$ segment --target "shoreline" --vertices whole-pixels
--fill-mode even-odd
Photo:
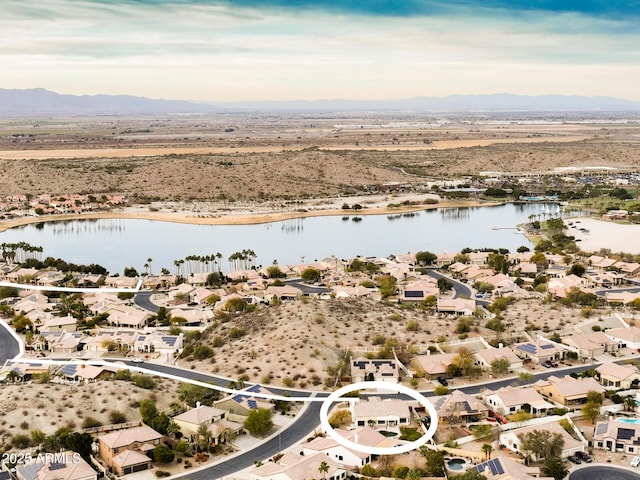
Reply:
[[[196,214],[185,212],[159,211],[141,211],[134,208],[77,214],[60,214],[37,217],[24,217],[0,221],[0,233],[13,228],[39,223],[71,221],[76,220],[123,219],[131,219],[202,225],[249,225],[269,223],[301,218],[324,216],[356,216],[401,214],[440,208],[487,207],[503,205],[503,202],[463,201],[453,201],[434,204],[408,205],[395,208],[383,207],[364,208],[358,211],[351,209],[347,210],[332,208],[301,211],[281,212],[245,213],[239,212],[216,214]]]

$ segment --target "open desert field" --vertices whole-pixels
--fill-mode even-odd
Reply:
[[[459,337],[454,332],[458,319],[454,316],[440,315],[417,309],[408,309],[367,299],[324,300],[311,299],[303,301],[288,302],[237,317],[225,322],[220,322],[208,331],[202,341],[210,345],[223,343],[215,351],[214,357],[205,361],[179,360],[180,366],[213,373],[235,379],[244,376],[248,381],[310,389],[326,389],[327,367],[335,367],[348,350],[355,357],[374,351],[387,341],[395,343],[399,358],[406,360],[408,355],[426,351],[427,347],[439,341],[452,341]],[[501,336],[485,327],[486,320],[476,320],[468,337],[482,335],[489,342],[501,342],[507,345],[528,339],[525,329],[529,325],[530,335],[548,332],[569,332],[573,326],[586,320],[579,309],[568,308],[557,304],[546,304],[535,298],[517,300],[502,316],[508,328]],[[592,318],[607,315],[604,309],[591,312]],[[418,389],[433,387],[429,381],[421,380]],[[241,329],[245,335],[229,335],[233,329]]]
[[[0,183],[0,195],[24,193],[121,193],[140,200],[216,200],[225,203],[241,202],[294,201],[304,198],[353,194],[373,185],[391,182],[418,184],[486,171],[519,172],[546,172],[558,167],[607,166],[635,170],[640,166],[640,126],[633,121],[583,120],[555,118],[553,122],[537,118],[486,117],[480,116],[441,117],[389,114],[354,117],[348,114],[275,116],[266,114],[246,115],[174,116],[126,118],[111,117],[32,120],[3,120],[0,124],[0,167],[4,173]]]

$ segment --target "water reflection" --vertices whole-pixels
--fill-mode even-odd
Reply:
[[[13,229],[0,233],[0,242],[16,243],[21,241],[44,247],[43,257],[51,256],[75,263],[100,263],[112,273],[122,273],[124,266],[133,266],[142,272],[147,258],[153,258],[154,271],[159,271],[163,267],[174,270],[174,260],[184,258],[189,255],[208,255],[211,251],[221,252],[224,259],[243,248],[250,248],[256,252],[256,264],[268,264],[275,260],[282,265],[300,262],[301,256],[309,259],[322,258],[334,255],[339,258],[351,258],[357,255],[384,257],[402,252],[428,250],[436,253],[459,251],[463,248],[506,248],[513,252],[520,246],[532,246],[524,236],[513,228],[519,224],[538,219],[542,220],[558,213],[558,206],[545,204],[510,204],[494,207],[431,209],[411,214],[403,213],[384,215],[348,215],[333,217],[311,217],[257,225],[196,225],[144,220],[119,219],[113,220],[76,220],[63,222],[35,224]],[[221,268],[227,272],[231,267],[225,259]]]

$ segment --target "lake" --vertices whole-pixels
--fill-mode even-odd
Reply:
[[[223,256],[223,271],[230,270],[226,259],[235,252],[250,248],[257,256],[256,265],[268,265],[275,260],[280,264],[308,262],[333,255],[345,259],[360,255],[386,257],[393,254],[427,250],[435,253],[459,251],[464,248],[506,248],[513,252],[521,245],[531,246],[530,242],[515,230],[516,225],[528,221],[528,215],[558,212],[559,205],[527,203],[484,207],[444,208],[425,210],[411,214],[381,215],[360,215],[311,217],[257,225],[197,225],[133,219],[101,220],[79,220],[33,224],[0,232],[0,243],[26,242],[44,249],[43,258],[49,256],[80,264],[99,263],[113,273],[122,273],[125,266],[132,266],[141,272],[148,257],[153,259],[152,268],[155,274],[164,266],[174,273],[173,261],[191,255],[210,255],[220,252]]]

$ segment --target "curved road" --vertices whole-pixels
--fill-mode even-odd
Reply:
[[[576,469],[569,474],[568,480],[593,480],[597,479],[616,480],[640,480],[640,475],[633,471],[620,467],[615,467],[604,464],[600,464],[596,465],[592,465]]]
[[[5,327],[4,323],[0,323],[0,364],[4,364],[5,360],[12,359],[17,356],[20,352],[19,343],[7,329],[11,327]]]

